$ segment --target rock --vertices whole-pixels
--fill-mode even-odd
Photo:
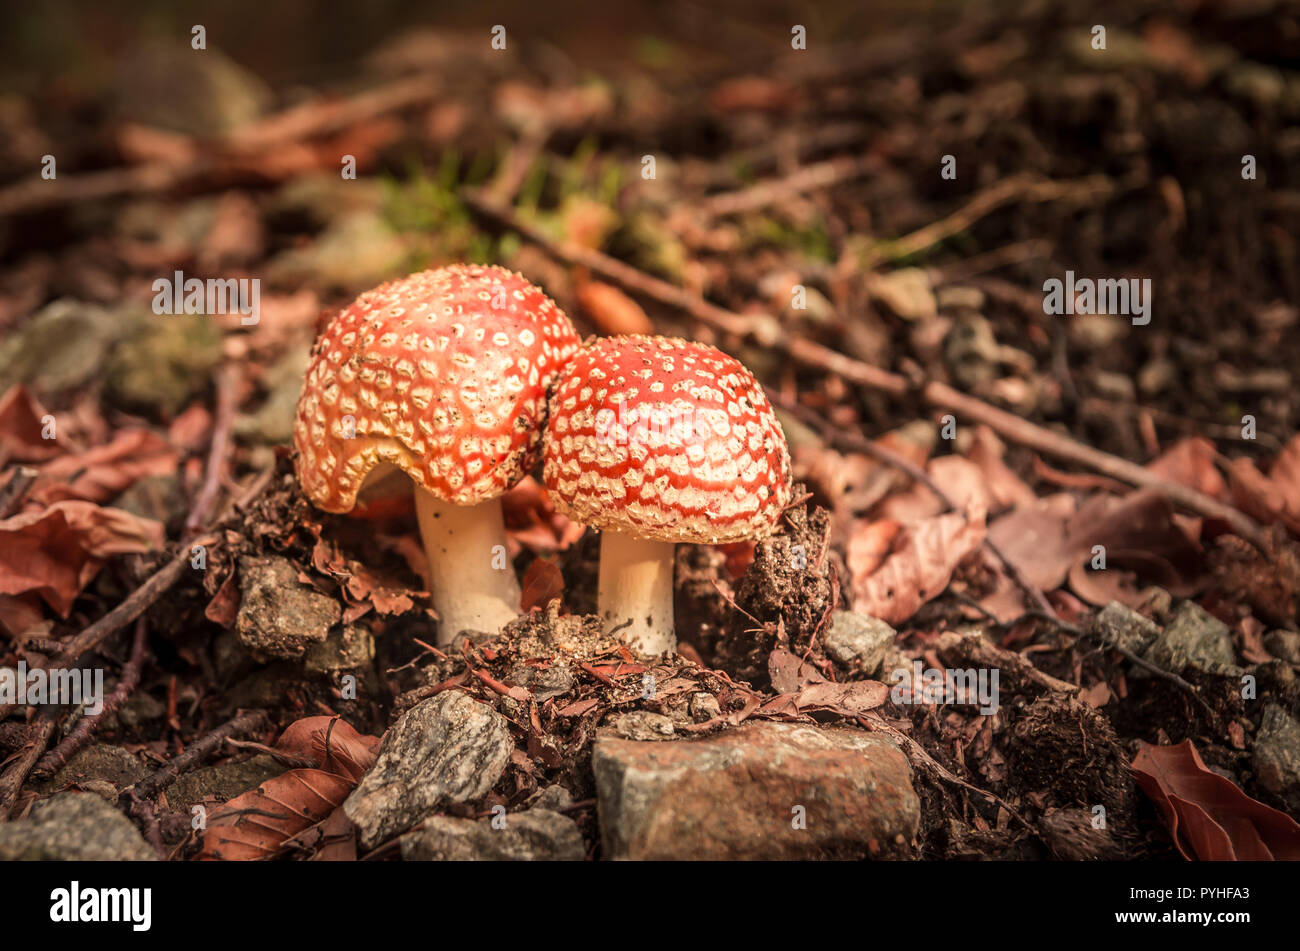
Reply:
[[[927,272],[920,268],[901,268],[892,272],[869,275],[868,290],[872,297],[902,319],[911,321],[929,319],[937,316],[937,305]]]
[[[1221,673],[1233,667],[1235,659],[1231,634],[1227,626],[1192,601],[1184,601],[1175,611],[1173,616],[1147,652],[1147,659],[1168,670],[1176,672],[1188,667],[1211,673]]]
[[[260,78],[231,59],[210,43],[202,52],[194,52],[187,43],[151,43],[121,61],[122,71],[113,87],[112,112],[117,117],[151,127],[171,130],[204,139],[230,131],[257,118],[272,101],[271,91]]]
[[[375,649],[373,637],[368,629],[361,625],[351,624],[331,632],[324,642],[311,646],[304,657],[304,668],[309,673],[325,675],[347,670],[354,670],[370,663],[374,659]]]
[[[149,772],[134,755],[119,746],[102,743],[93,743],[74,754],[63,767],[47,780],[36,785],[37,791],[44,792],[63,789],[71,785],[85,785],[95,782],[107,783],[116,791],[131,785],[143,778]]]
[[[582,861],[585,857],[585,844],[576,823],[559,813],[544,809],[534,808],[515,815],[506,815],[504,827],[495,829],[492,818],[477,821],[441,816],[426,819],[421,829],[402,837],[401,848],[403,860],[470,861]]]
[[[1263,643],[1266,649],[1276,657],[1291,664],[1300,664],[1300,633],[1283,630],[1275,630],[1266,634],[1263,639]]]
[[[133,310],[126,314],[70,299],[62,299],[53,302],[32,316],[0,342],[0,392],[6,392],[12,384],[31,383],[39,393],[57,393],[85,383],[102,371],[113,343],[129,328],[130,320],[140,316]]]
[[[1093,619],[1093,633],[1105,643],[1123,648],[1141,657],[1160,634],[1160,628],[1152,621],[1122,604],[1111,601]]]
[[[905,854],[919,827],[920,809],[905,756],[888,737],[854,729],[753,721],[711,738],[670,742],[639,742],[599,735],[593,753],[604,857],[614,859],[672,860],[688,859],[792,859],[841,858]]]
[[[693,694],[689,702],[689,714],[696,723],[705,722],[721,716],[721,710],[719,702],[713,694],[705,692],[698,692]]]
[[[852,672],[870,677],[877,674],[889,648],[893,645],[897,632],[886,622],[866,614],[848,611],[834,611],[830,625],[823,638],[823,644],[827,654],[836,662]]]
[[[134,728],[161,718],[166,715],[166,705],[146,692],[133,692],[132,696],[116,711],[117,720],[125,727]]]
[[[222,333],[211,318],[204,315],[149,315],[144,319],[136,321],[131,336],[116,348],[103,370],[109,393],[114,401],[128,408],[146,409],[168,416],[175,415],[209,385],[211,372],[222,359]]]
[[[1283,799],[1291,810],[1300,809],[1300,723],[1276,704],[1268,704],[1265,708],[1259,731],[1256,737],[1253,758],[1253,766],[1263,787]]]
[[[294,348],[267,370],[261,384],[270,392],[255,413],[238,415],[233,426],[235,434],[243,440],[275,445],[292,442],[295,413],[310,357],[309,349]]]
[[[188,812],[191,806],[209,799],[225,802],[286,772],[287,768],[270,755],[262,753],[238,762],[231,762],[202,767],[181,775],[166,788],[167,801],[173,809]]]
[[[999,346],[991,323],[984,317],[973,314],[967,314],[955,321],[943,343],[944,360],[956,380],[966,387],[974,387],[992,382],[998,375]]]
[[[572,806],[574,801],[572,796],[566,788],[557,784],[546,787],[537,793],[529,804],[531,810],[543,809],[557,812]]]
[[[1136,397],[1136,392],[1133,380],[1128,376],[1121,373],[1100,370],[1090,375],[1090,381],[1095,391],[1100,397],[1113,401],[1128,403],[1134,401]]]
[[[279,557],[255,558],[241,557],[239,569],[242,599],[235,627],[240,642],[258,659],[299,657],[312,645],[325,643],[332,627],[340,621],[341,609],[337,601],[299,582],[296,568],[286,559]]]
[[[375,764],[344,803],[345,812],[357,826],[362,847],[368,849],[407,830],[449,802],[462,802],[479,798],[491,789],[503,772],[514,746],[505,718],[491,708],[456,690],[448,690],[411,707],[386,733]]]
[[[623,738],[633,740],[652,741],[672,738],[675,732],[673,721],[667,716],[649,711],[637,710],[613,716],[609,723],[614,733]]]
[[[95,794],[66,792],[35,804],[27,818],[0,825],[0,861],[152,861],[156,857],[134,825],[116,808]]]
[[[324,287],[351,290],[376,284],[399,273],[408,252],[406,245],[379,213],[368,211],[358,211],[337,219],[309,246],[284,250],[267,264],[267,278],[276,284],[295,285],[305,281],[320,282]]]
[[[941,311],[968,310],[982,313],[986,300],[984,292],[976,287],[961,285],[948,285],[938,290],[936,297],[937,308]]]

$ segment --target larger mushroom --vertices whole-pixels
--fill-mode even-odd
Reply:
[[[536,460],[545,414],[548,385],[579,344],[568,318],[542,291],[517,274],[498,267],[467,265],[417,273],[364,293],[333,319],[315,345],[297,412],[294,437],[299,480],[309,501],[326,512],[350,512],[367,478],[373,483],[400,470],[414,482],[417,515],[428,564],[433,604],[439,618],[438,643],[447,644],[462,630],[495,631],[518,615],[519,587],[508,561],[500,496],[527,473]]]
[[[721,543],[764,537],[773,532],[791,494],[790,465],[785,437],[760,385],[740,362],[710,346],[673,338],[630,336],[600,339],[581,349],[564,369],[551,399],[544,449],[544,479],[559,512],[602,530],[598,607],[608,633],[616,632],[642,655],[656,655],[677,647],[673,621],[673,573],[676,542]]]

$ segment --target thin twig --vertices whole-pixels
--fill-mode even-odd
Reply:
[[[205,522],[221,491],[222,480],[227,469],[229,438],[236,410],[240,376],[234,363],[226,363],[215,373],[216,395],[216,409],[209,455],[207,463],[204,482],[195,500],[185,523],[184,532],[185,537],[195,534]]]
[[[11,763],[0,778],[0,823],[8,821],[18,793],[26,779],[30,770],[44,751],[55,729],[54,717],[42,715],[31,726],[27,744],[22,751]]]
[[[147,627],[144,617],[139,617],[137,621],[130,655],[114,690],[104,699],[99,713],[81,718],[75,728],[52,750],[46,753],[33,769],[33,776],[38,779],[51,776],[66,764],[68,759],[85,745],[105,718],[117,710],[126,700],[138,685],[143,665],[147,640]]]
[[[266,711],[256,709],[241,712],[235,717],[193,742],[183,751],[147,777],[128,788],[127,793],[137,802],[151,800],[184,772],[196,766],[207,756],[219,748],[228,737],[254,730],[266,723]]]

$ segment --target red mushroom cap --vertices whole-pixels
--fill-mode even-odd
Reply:
[[[791,495],[790,464],[785,437],[761,386],[741,363],[713,347],[674,338],[627,336],[600,339],[581,349],[564,370],[552,397],[544,447],[544,479],[559,512],[582,523],[662,541],[714,543],[764,537],[772,532]]]
[[[579,345],[577,335],[563,311],[540,290],[519,275],[499,267],[464,265],[417,273],[364,293],[334,318],[316,343],[297,411],[295,434],[299,477],[305,494],[317,507],[334,512],[350,511],[365,477],[382,462],[397,466],[432,495],[465,506],[496,497],[523,477],[536,459],[549,383]]]

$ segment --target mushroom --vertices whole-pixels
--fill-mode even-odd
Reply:
[[[791,495],[790,464],[785,437],[761,386],[741,363],[713,347],[670,337],[623,336],[599,339],[579,350],[560,376],[552,396],[544,442],[544,480],[560,513],[602,531],[597,605],[606,628],[643,655],[656,655],[677,648],[673,622],[674,547],[677,542],[726,543],[771,535]]]
[[[333,318],[315,345],[298,406],[294,435],[299,479],[307,499],[326,512],[351,512],[364,483],[392,483],[399,470],[414,482],[416,511],[428,564],[432,601],[439,618],[438,643],[445,646],[462,630],[495,631],[518,615],[521,592],[508,560],[500,495],[520,480],[536,461],[545,414],[548,385],[579,344],[569,319],[544,292],[515,273],[493,266],[460,265],[417,273],[366,292]]]

